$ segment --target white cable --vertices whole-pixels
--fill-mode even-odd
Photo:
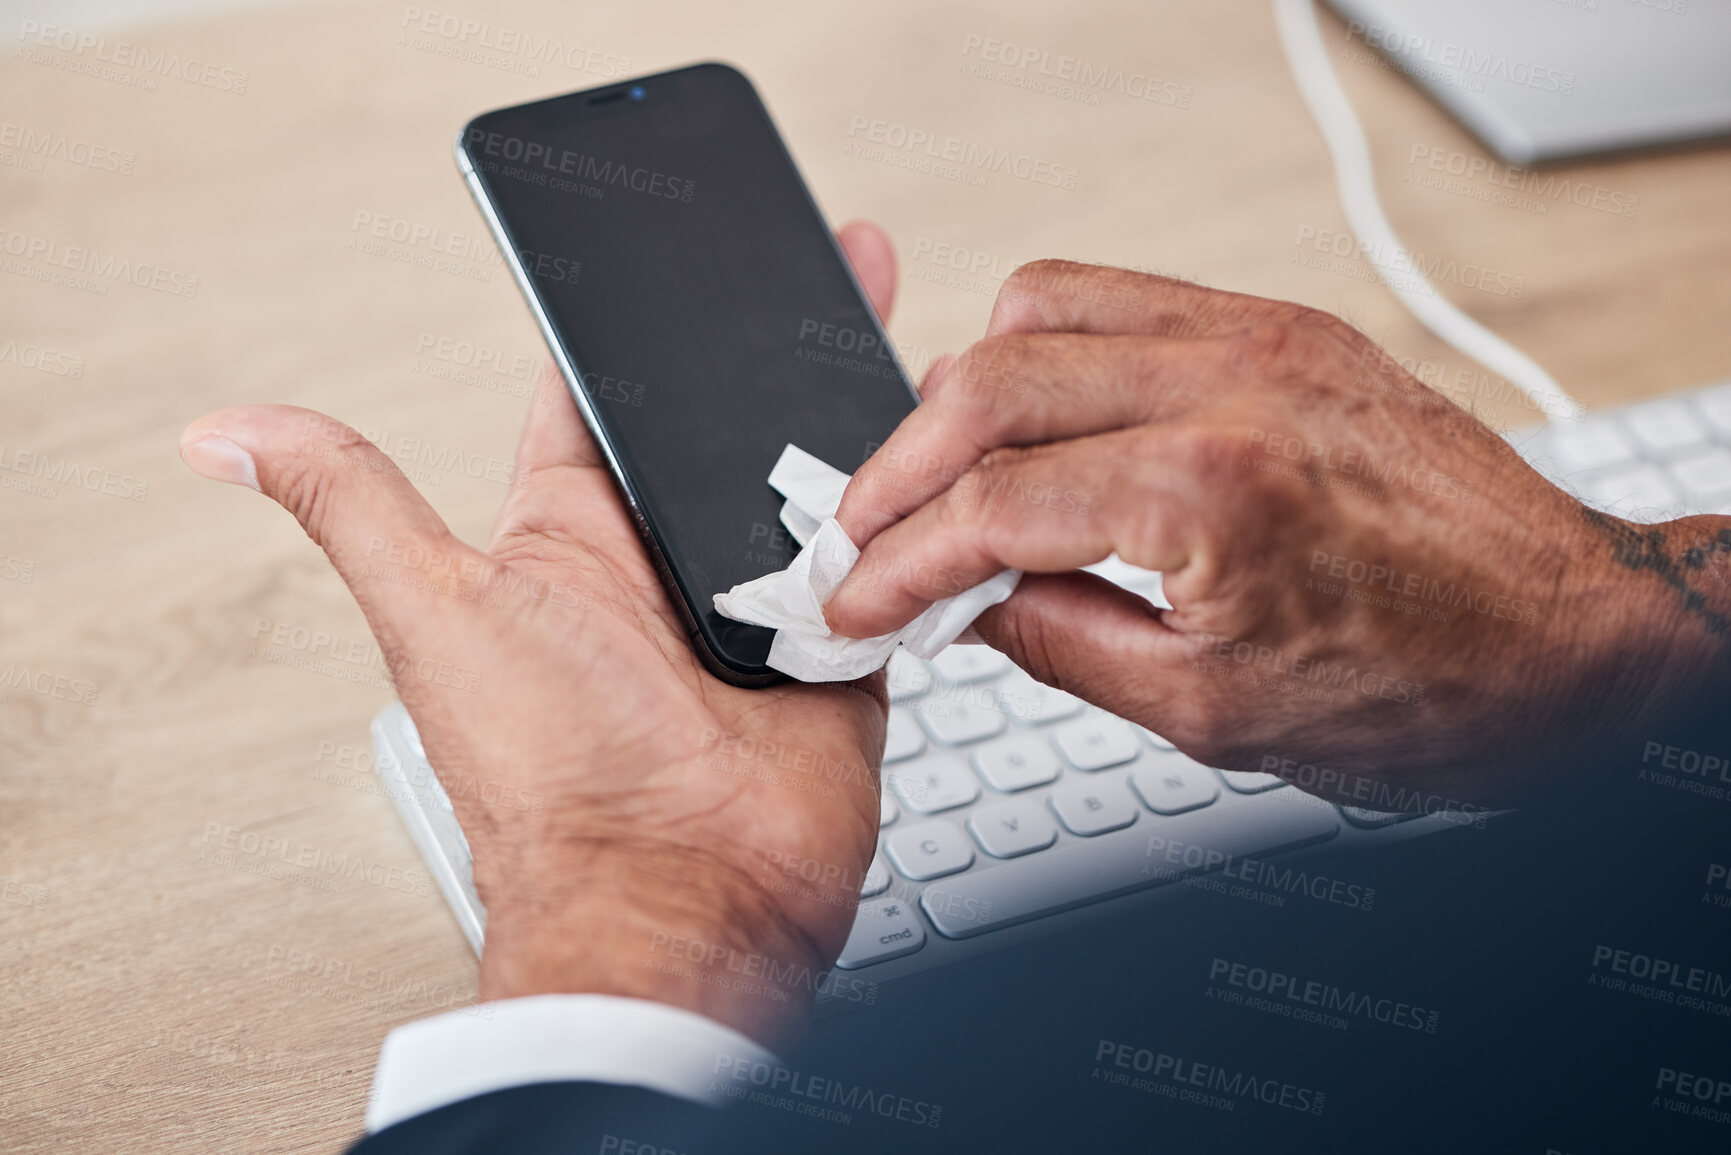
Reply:
[[[1390,290],[1433,334],[1519,387],[1550,420],[1580,420],[1585,410],[1539,364],[1453,305],[1418,271],[1419,266],[1401,243],[1380,206],[1368,145],[1360,124],[1330,64],[1311,0],[1272,0],[1280,38],[1298,86],[1332,153],[1341,203],[1361,253],[1368,258]]]

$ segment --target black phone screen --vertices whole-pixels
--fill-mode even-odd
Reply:
[[[797,550],[777,521],[781,502],[765,480],[785,444],[793,443],[844,471],[852,472],[913,408],[917,398],[751,84],[729,66],[707,64],[482,115],[465,128],[459,146],[507,238],[551,338],[559,343],[667,575],[694,622],[699,650],[719,673],[760,678],[772,633],[724,619],[713,611],[712,595],[787,565]]]

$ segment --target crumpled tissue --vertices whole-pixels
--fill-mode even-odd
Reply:
[[[834,516],[850,476],[790,444],[786,446],[767,481],[785,500],[780,519],[802,549],[787,569],[744,583],[714,597],[715,610],[728,618],[776,630],[766,664],[803,682],[827,682],[857,679],[884,666],[898,645],[905,645],[916,657],[931,658],[954,641],[986,609],[1010,597],[1021,577],[1020,570],[1007,570],[958,595],[934,603],[901,630],[872,639],[850,639],[830,631],[822,608],[856,564],[861,554]]]

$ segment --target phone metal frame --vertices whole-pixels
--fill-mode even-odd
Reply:
[[[745,688],[762,688],[786,682],[787,676],[775,670],[745,671],[728,664],[711,648],[654,533],[607,434],[581,384],[581,378],[538,295],[491,198],[463,147],[469,126],[479,119],[524,106],[516,105],[481,113],[460,129],[453,143],[453,153],[458,169],[537,324],[589,432],[603,454],[633,522],[668,595],[686,626],[688,639],[706,669],[721,680]],[[745,81],[816,217],[827,226],[824,231],[833,253],[865,307],[867,316],[917,406],[920,397],[874,306],[826,220],[754,85],[740,71],[720,62],[706,62],[666,72],[632,78],[529,103],[538,104],[648,85],[670,74],[714,67],[728,69]]]

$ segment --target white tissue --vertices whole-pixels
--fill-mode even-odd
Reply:
[[[834,517],[849,476],[789,444],[769,476],[769,484],[786,499],[780,519],[803,549],[787,569],[737,586],[713,599],[716,611],[732,619],[777,630],[766,664],[805,683],[853,680],[883,667],[897,646],[903,643],[917,657],[931,658],[954,641],[984,610],[1009,598],[1021,577],[1019,570],[1007,570],[956,596],[935,602],[900,631],[870,639],[850,639],[829,631],[822,608],[857,562],[860,552]]]

